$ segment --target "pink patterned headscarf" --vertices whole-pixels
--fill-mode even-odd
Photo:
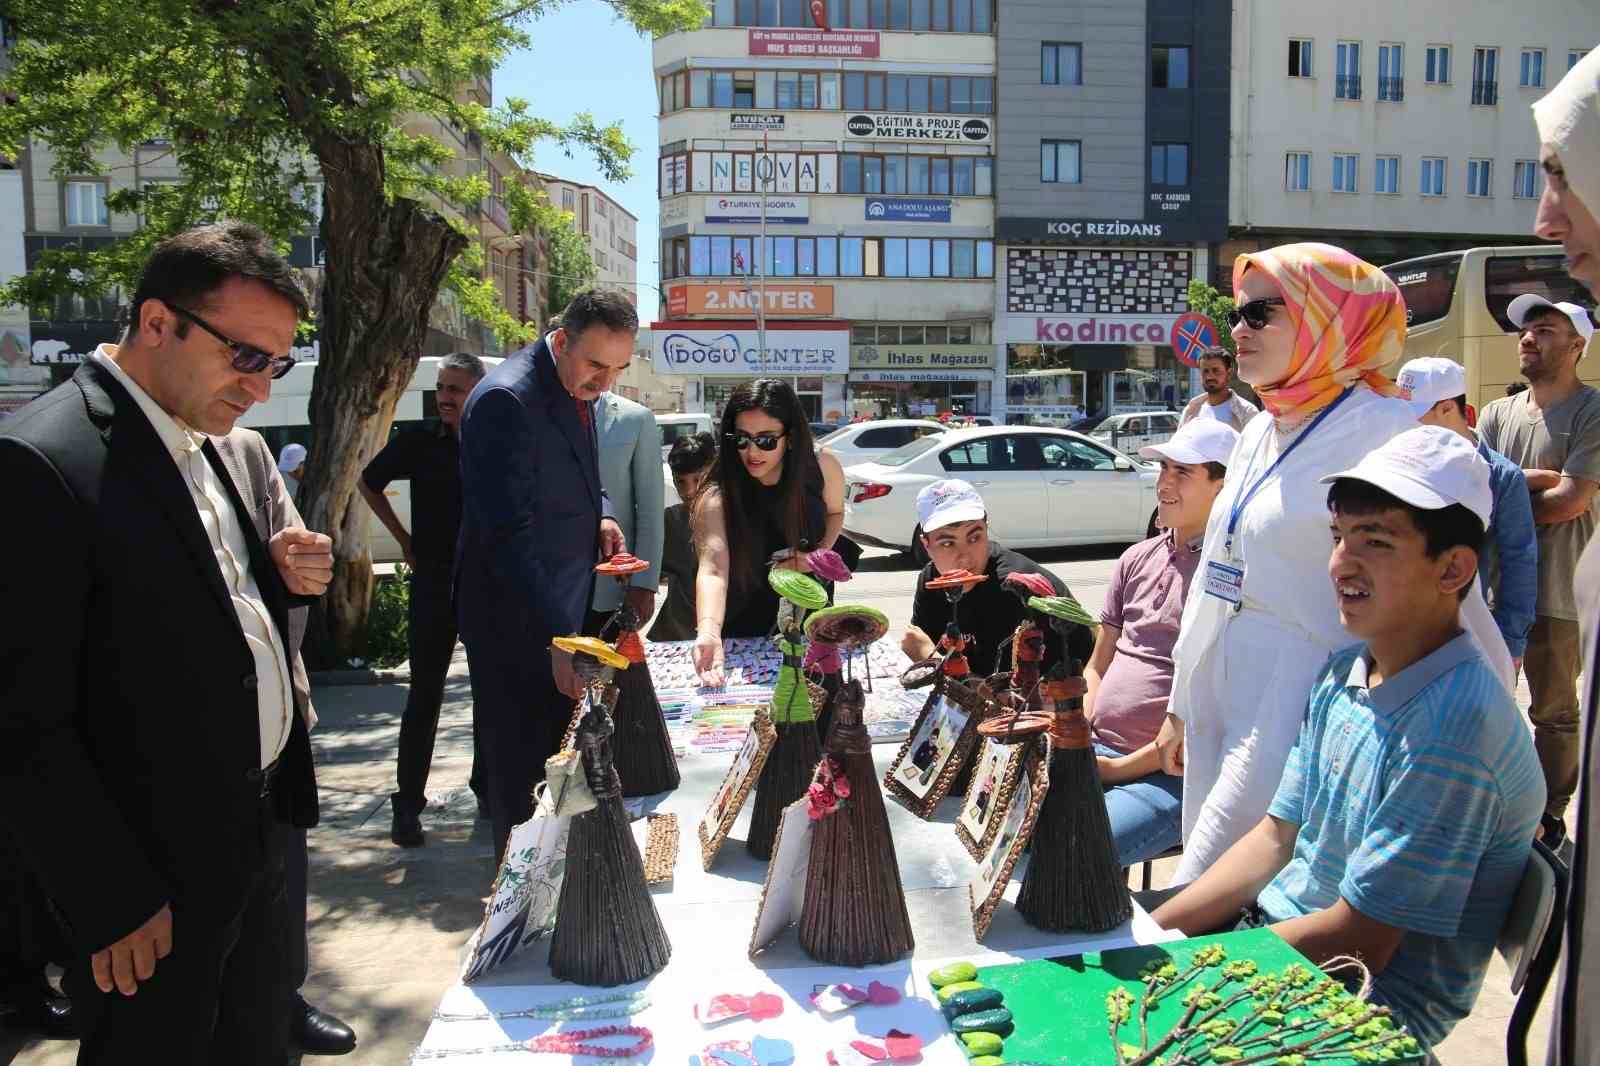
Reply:
[[[1295,331],[1289,373],[1279,381],[1255,389],[1278,425],[1289,429],[1332,403],[1348,385],[1360,383],[1383,395],[1397,395],[1397,386],[1379,369],[1401,358],[1407,326],[1405,304],[1397,287],[1384,272],[1343,249],[1326,244],[1309,242],[1281,246],[1237,257],[1232,279],[1236,294],[1247,270],[1253,267],[1267,274],[1277,287]]]

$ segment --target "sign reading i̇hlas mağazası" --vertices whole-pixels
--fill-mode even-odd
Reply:
[[[905,141],[934,141],[972,143],[987,143],[993,134],[989,119],[965,116],[892,113],[862,113],[849,116],[846,120],[845,129],[848,136],[865,139]]]
[[[815,375],[845,373],[849,368],[849,331],[841,329],[767,329],[765,357],[760,347],[758,330],[751,328],[728,328],[700,323],[670,322],[652,324],[657,350],[656,372],[675,375],[703,375],[800,374]]]

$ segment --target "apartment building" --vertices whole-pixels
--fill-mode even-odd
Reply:
[[[598,270],[594,284],[624,291],[633,302],[638,303],[638,250],[637,217],[598,187],[568,180],[555,175],[540,173],[539,177],[552,204],[573,215],[573,226],[588,242],[590,254]]]

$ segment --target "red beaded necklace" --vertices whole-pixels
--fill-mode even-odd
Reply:
[[[605,1026],[592,1029],[561,1032],[533,1037],[524,1044],[530,1051],[602,1058],[617,1057],[632,1057],[643,1053],[653,1045],[653,1035],[648,1028],[637,1026]],[[617,1037],[637,1037],[635,1044],[619,1047],[611,1047],[584,1043],[589,1040],[607,1039]]]

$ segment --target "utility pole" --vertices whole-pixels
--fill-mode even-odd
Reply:
[[[760,184],[760,248],[757,254],[759,264],[758,285],[759,289],[756,306],[756,319],[758,335],[759,361],[762,376],[767,376],[768,352],[765,322],[766,292],[766,259],[768,255],[767,234],[767,198],[770,185],[775,176],[775,167],[770,155],[768,134],[763,131],[763,151],[757,166],[757,179]]]

